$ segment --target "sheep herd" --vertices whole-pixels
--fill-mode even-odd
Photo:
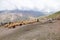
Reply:
[[[2,26],[6,28],[14,28],[18,26],[26,25],[27,24],[31,24],[37,22],[39,22],[39,19],[36,19],[32,20],[27,20],[15,22],[4,23]]]

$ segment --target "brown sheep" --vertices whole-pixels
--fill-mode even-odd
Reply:
[[[17,26],[22,26],[22,23],[15,23],[11,24],[7,27],[10,28],[15,28]]]
[[[11,24],[13,24],[13,22],[10,22],[6,24],[5,23],[4,27],[7,27]]]
[[[30,24],[40,21],[38,19],[36,20],[28,20],[16,22],[10,22],[7,24],[3,26],[10,28],[15,28],[16,26],[20,26],[28,24]]]

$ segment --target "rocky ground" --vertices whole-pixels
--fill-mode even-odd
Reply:
[[[60,20],[56,20],[55,22],[51,23],[42,23],[42,24],[39,22],[31,24],[21,26],[17,26],[17,27],[13,29],[14,28],[8,29],[9,28],[0,27],[0,40],[60,40]]]

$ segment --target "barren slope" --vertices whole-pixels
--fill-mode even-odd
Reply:
[[[60,21],[55,21],[57,22],[51,23],[40,24],[40,22],[32,24],[24,25],[20,27],[19,26],[14,29],[1,28],[0,29],[0,40],[60,40]]]

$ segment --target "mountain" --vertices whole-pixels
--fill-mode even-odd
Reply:
[[[6,13],[4,12],[11,13],[22,13],[24,15],[28,15],[35,16],[36,17],[46,15],[42,12],[31,10],[21,10],[15,9],[17,10],[8,10],[0,11],[0,13]]]
[[[8,10],[0,11],[0,22],[7,22],[11,21],[24,20],[29,20],[31,18],[35,18],[41,16],[42,16],[46,15],[42,12],[30,10],[21,10],[15,9],[17,10]]]

